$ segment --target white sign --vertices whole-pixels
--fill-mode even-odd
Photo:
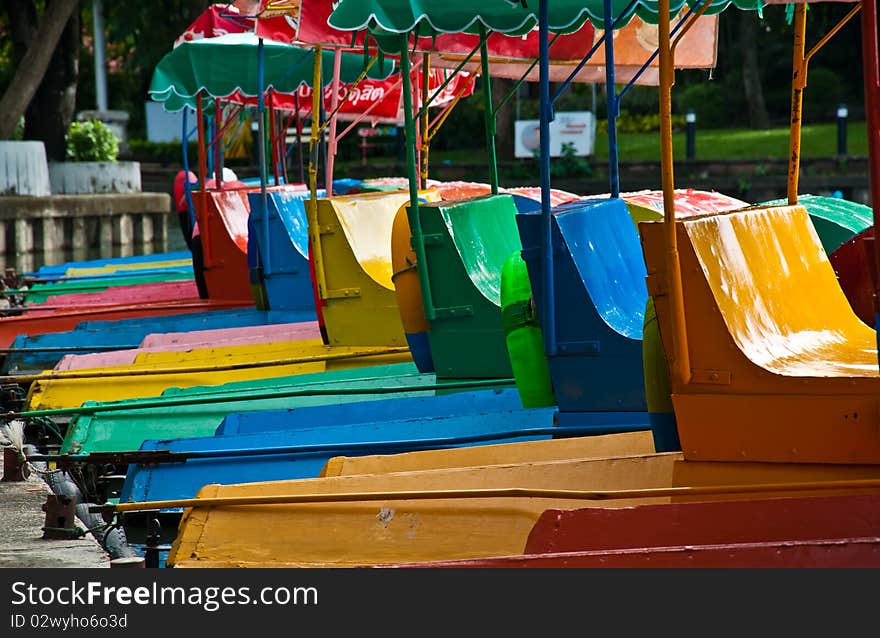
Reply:
[[[564,144],[571,144],[576,156],[590,156],[594,154],[595,136],[595,121],[594,114],[589,111],[575,111],[571,112],[557,112],[554,120],[550,125],[550,157],[561,157]],[[515,158],[529,158],[538,156],[540,148],[539,120],[520,120],[515,122]]]
[[[152,142],[165,142],[180,141],[182,132],[182,111],[173,113],[165,111],[161,103],[150,101],[145,102],[147,139]],[[188,124],[191,129],[196,127],[195,111],[186,106],[188,113]]]

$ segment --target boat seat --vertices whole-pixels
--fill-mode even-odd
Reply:
[[[330,345],[345,345],[406,346],[406,340],[397,305],[392,276],[391,236],[394,219],[398,211],[409,203],[409,194],[403,191],[370,193],[318,199],[317,215],[320,232],[321,256],[316,265],[317,278],[327,285],[320,293],[327,304],[322,309]],[[436,193],[429,191],[422,195],[429,199],[436,199]]]
[[[506,259],[521,247],[515,220],[517,210],[512,195],[500,194],[469,199],[421,205],[418,211],[427,264],[419,264],[419,282],[430,281],[430,295],[426,295],[422,284],[423,306],[433,312],[428,335],[433,362],[439,378],[499,378],[512,376],[503,327],[500,303],[501,272]]]
[[[555,301],[558,354],[550,357],[548,363],[561,415],[565,413],[603,411],[645,411],[646,407],[642,363],[642,334],[647,293],[644,282],[645,268],[637,233],[623,199],[597,198],[572,202],[553,209]],[[544,303],[541,257],[542,233],[542,216],[536,212],[516,215],[523,242],[523,258],[527,264],[535,302],[542,317]]]
[[[512,555],[522,553],[535,523],[547,509],[620,508],[682,500],[707,500],[763,498],[804,495],[809,491],[752,492],[708,497],[702,495],[683,497],[633,494],[631,498],[587,500],[524,496],[468,498],[392,498],[356,501],[241,506],[219,505],[186,509],[167,562],[178,567],[317,567],[346,567]],[[874,478],[880,471],[880,466],[809,466],[781,464],[684,463],[679,453],[596,457],[593,450],[580,450],[581,457],[496,464],[469,466],[231,485],[206,485],[197,497],[237,497],[308,494],[320,495],[478,489],[620,490],[709,485],[748,485],[773,482]],[[570,450],[570,441],[558,439],[540,444],[551,448],[558,444]],[[599,437],[582,437],[585,447],[597,442]]]
[[[858,319],[845,298],[804,206],[758,207],[675,222],[681,265],[691,378],[690,383],[672,382],[672,395],[683,451],[687,459],[738,461],[745,460],[834,463],[880,463],[880,413],[877,402],[880,389],[875,332]],[[644,221],[640,226],[651,294],[654,298],[665,352],[671,358],[671,317],[666,285],[662,224]]]
[[[248,233],[247,222],[249,211],[246,190],[242,189],[200,192],[193,193],[203,249],[204,260],[205,279],[210,299],[236,299],[253,301],[253,294],[250,285],[248,273],[247,254]],[[204,211],[201,204],[202,198],[205,202]]]
[[[293,190],[274,190],[267,193],[266,205],[267,211],[263,210],[261,192],[252,192],[248,194],[251,213],[249,220],[249,236],[251,243],[248,252],[252,270],[259,270],[266,293],[269,308],[276,310],[303,309],[315,309],[314,293],[309,264],[308,225],[304,202],[309,196],[309,191]]]

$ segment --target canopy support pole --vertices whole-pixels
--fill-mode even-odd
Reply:
[[[305,172],[305,166],[302,146],[302,135],[303,131],[302,120],[300,109],[300,95],[298,89],[295,95],[295,117],[294,124],[296,133],[299,173],[299,181],[304,184],[306,183]]]
[[[613,32],[614,22],[612,16],[612,0],[603,0],[604,12],[604,30],[606,82],[606,103],[608,144],[609,160],[608,158],[610,196],[617,199],[620,193],[619,164],[617,138],[617,121],[619,104],[616,91]]]
[[[321,129],[322,75],[322,61],[323,53],[321,45],[316,45],[314,52],[314,61],[312,91],[312,112],[309,167],[309,180],[310,198],[306,204],[310,242],[315,268],[315,279],[318,307],[325,298],[326,290],[326,282],[323,267],[322,252],[320,242],[320,234],[317,217],[317,184]]]
[[[185,107],[182,112],[182,149],[183,165],[186,176],[184,182],[184,190],[190,223],[190,236],[186,243],[191,246],[192,230],[195,224],[195,210],[192,195],[192,184],[189,176],[190,172],[188,152],[188,144],[191,133],[188,129],[188,116],[189,108]]]
[[[427,262],[425,252],[419,213],[419,191],[418,170],[416,160],[416,133],[415,118],[412,91],[411,68],[408,47],[408,39],[404,34],[400,40],[402,92],[403,96],[404,126],[407,172],[409,185],[410,203],[407,212],[411,230],[411,244],[416,255],[417,270],[422,290],[423,303],[426,319],[430,321],[436,318],[433,305],[430,301],[432,297],[430,284],[425,266]]]
[[[794,9],[794,36],[792,78],[790,122],[790,148],[787,187],[787,196],[789,205],[797,204],[798,199],[801,131],[802,117],[802,103],[803,91],[806,86],[805,48],[806,12],[806,3],[797,3]]]
[[[496,130],[496,123],[495,112],[493,108],[493,101],[490,70],[490,64],[488,52],[488,37],[485,26],[480,22],[480,40],[481,62],[485,119],[485,131],[491,191],[493,195],[499,193],[499,180],[495,142]]]
[[[334,168],[338,140],[337,135],[337,112],[340,100],[339,99],[341,71],[342,53],[341,49],[336,49],[334,53],[334,61],[331,88],[331,100],[330,107],[331,113],[329,125],[329,135],[328,150],[326,160],[325,189],[328,196],[332,196],[333,190]]]
[[[674,83],[674,60],[670,37],[670,0],[658,0],[658,17],[660,72],[660,119],[661,165],[664,211],[664,233],[666,246],[665,261],[667,273],[667,291],[671,307],[673,349],[670,363],[670,371],[673,383],[688,384],[691,378],[691,372],[688,349],[683,298],[683,289],[676,233],[673,157],[671,109],[671,90]]]
[[[278,146],[279,142],[278,135],[278,123],[275,110],[273,90],[271,88],[267,91],[268,95],[268,110],[270,137],[269,149],[271,157],[272,172],[275,186],[279,185],[280,175],[278,161]]]
[[[878,43],[877,4],[876,0],[862,0],[861,30],[863,74],[864,82],[867,143],[869,162],[869,188],[875,230],[880,220],[880,62],[878,62]],[[869,254],[873,253],[871,264],[873,272],[875,315],[875,328],[878,332],[878,340],[880,340],[880,276],[880,251],[876,251],[876,243],[872,243],[875,247]],[[878,356],[880,356],[880,346],[878,346]]]
[[[199,218],[205,221],[207,213],[207,198],[206,185],[207,161],[205,143],[205,135],[204,114],[202,93],[200,91],[197,95],[196,101],[197,111],[197,127],[199,158],[199,188],[200,192],[199,203]],[[204,260],[207,264],[211,262],[211,256],[209,234],[206,228],[200,228],[200,234],[202,241]]]
[[[265,120],[264,75],[265,71],[264,48],[264,41],[261,37],[258,42],[258,129],[258,139],[260,174],[260,195],[263,214],[263,234],[265,238],[265,245],[261,246],[263,254],[262,265],[264,275],[269,275],[271,271],[270,262],[270,239],[268,205],[267,180]]]
[[[557,352],[555,311],[554,268],[552,232],[550,169],[550,124],[553,119],[553,109],[550,97],[549,64],[549,0],[539,0],[539,52],[540,156],[539,160],[542,222],[542,280],[544,301],[543,306],[543,315],[541,323],[544,337],[545,351],[548,356],[554,356]]]
[[[430,137],[429,119],[430,117],[428,110],[423,110],[420,124],[421,147],[420,162],[420,184],[421,188],[427,188],[427,184],[429,169]],[[429,98],[430,76],[431,71],[430,62],[430,53],[424,52],[422,58],[422,66],[421,101],[424,105]]]

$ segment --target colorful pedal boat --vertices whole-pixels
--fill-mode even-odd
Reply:
[[[317,322],[300,322],[296,323],[270,324],[178,333],[155,333],[147,335],[137,348],[114,350],[98,353],[75,355],[65,355],[53,369],[57,371],[72,370],[118,365],[128,365],[133,363],[139,354],[147,352],[177,352],[206,347],[256,344],[274,342],[291,341],[321,337]]]
[[[226,383],[222,385],[187,388],[172,388],[155,398],[134,399],[108,404],[91,401],[83,404],[84,412],[74,417],[69,426],[61,449],[62,453],[82,454],[138,450],[147,439],[165,439],[189,437],[213,436],[227,415],[238,412],[290,409],[316,405],[340,404],[378,400],[393,396],[398,397],[432,395],[437,393],[434,375],[420,374],[412,363],[405,363],[300,375],[288,377]]]
[[[277,323],[287,323],[314,320],[314,313],[260,311],[253,308],[238,308],[234,309],[140,317],[110,321],[83,321],[64,331],[30,335],[18,335],[12,343],[4,361],[4,371],[9,374],[30,371],[48,370],[54,368],[64,356],[74,353],[83,353],[111,349],[123,349],[135,347],[150,333],[177,330],[199,330],[227,327],[258,326]]]
[[[27,397],[28,410],[71,408],[81,406],[84,397],[99,401],[112,401],[160,395],[167,388],[217,384],[232,381],[279,377],[410,361],[409,353],[402,349],[384,348],[327,347],[319,337],[309,340],[251,345],[196,349],[184,352],[160,352],[139,354],[133,364],[72,371],[46,371],[31,383]]]
[[[208,485],[201,490],[198,498],[255,497],[310,495],[315,502],[247,506],[215,502],[209,507],[187,508],[168,559],[169,566],[300,566],[346,567],[514,555],[522,553],[535,523],[547,509],[579,509],[585,506],[622,508],[670,502],[760,498],[811,495],[809,482],[876,480],[880,475],[880,466],[766,463],[720,463],[685,461],[680,453],[596,457],[584,452],[581,458],[473,466],[453,466],[458,449],[413,453],[430,454],[446,467],[415,471],[396,471],[395,462],[406,455],[385,456],[385,473],[363,474],[237,485]],[[657,488],[716,486],[734,486],[729,494],[689,496],[653,495],[649,490]],[[463,490],[514,490],[506,495],[464,495]],[[566,497],[568,490],[584,490],[583,499]],[[539,492],[518,494],[515,490],[551,490],[544,496]],[[590,497],[598,491],[612,494],[595,500]],[[805,488],[771,486],[804,483]],[[625,490],[619,498],[612,495],[616,490]],[[537,442],[552,446],[562,441]],[[600,439],[588,436],[587,443]]]
[[[752,209],[675,222],[681,266],[687,343],[692,378],[682,381],[673,376],[671,391],[683,452],[688,460],[749,461],[852,464],[880,462],[876,400],[878,380],[876,333],[856,317],[841,289],[805,207],[798,205]],[[648,284],[656,307],[661,338],[668,359],[672,354],[672,317],[667,293],[660,284],[666,273],[662,229],[658,223],[641,223],[640,228],[649,275]]]
[[[791,568],[795,567],[880,568],[880,521],[878,517],[880,497],[875,493],[828,496],[823,495],[782,498],[646,505],[622,509],[588,508],[576,510],[546,510],[530,532],[523,554],[494,558],[402,564],[397,567],[472,568],[696,568]]]

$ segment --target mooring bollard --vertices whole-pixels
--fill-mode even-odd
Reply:
[[[18,449],[11,447],[5,447],[3,451],[3,473],[2,482],[21,482],[26,480],[30,474],[25,458]]]
[[[49,494],[42,508],[46,515],[43,531],[43,539],[54,540],[66,540],[81,537],[85,533],[75,525],[76,515],[76,500],[68,496]]]

